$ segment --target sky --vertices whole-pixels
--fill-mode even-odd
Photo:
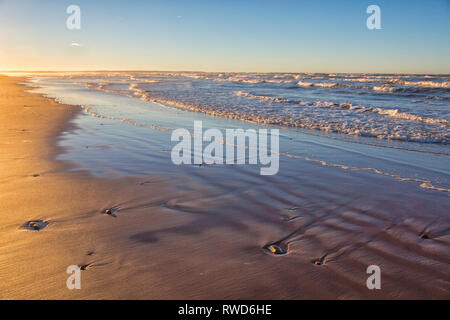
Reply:
[[[177,0],[119,0],[111,1],[95,0],[0,0],[0,70],[147,70],[249,72],[351,72],[374,73],[431,73],[450,74],[450,0],[372,0],[368,1],[352,0]],[[365,11],[369,5],[378,5],[381,10],[381,30],[369,30],[365,24],[369,14]],[[81,30],[69,30],[65,24],[70,15],[65,12],[69,5],[78,5],[81,10]]]

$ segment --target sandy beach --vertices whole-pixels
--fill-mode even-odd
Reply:
[[[252,176],[246,170],[225,168],[214,176],[208,175],[209,168],[203,168],[193,175],[155,173],[145,176],[107,178],[96,176],[86,169],[73,170],[79,164],[57,158],[66,151],[59,143],[61,137],[77,128],[75,120],[80,114],[81,107],[61,104],[52,99],[28,92],[29,88],[22,85],[26,78],[0,76],[0,122],[1,150],[0,183],[0,299],[378,299],[382,298],[405,299],[450,298],[449,243],[448,194],[418,189],[417,184],[386,180],[384,176],[370,176],[371,172],[358,172],[349,176],[338,168],[323,170],[320,164],[308,162],[290,169],[301,170],[302,178],[294,183],[288,173],[275,177]],[[368,290],[366,286],[366,267],[372,264],[380,265],[383,271],[382,290]],[[81,290],[68,290],[66,268],[71,265],[82,266]],[[27,229],[23,224],[38,220],[45,222],[42,230]],[[273,243],[288,254],[276,255],[263,248]]]

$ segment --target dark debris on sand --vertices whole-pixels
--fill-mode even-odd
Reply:
[[[116,208],[107,208],[102,211],[103,214],[106,214],[111,216],[115,218],[117,218],[117,215],[114,213],[118,211],[118,209]]]
[[[23,223],[22,228],[33,231],[39,231],[43,229],[49,225],[49,223],[48,221],[38,220],[29,220],[31,221],[27,221],[24,225]]]
[[[270,244],[265,246],[262,248],[266,250],[269,252],[274,255],[286,255],[287,253],[288,252],[276,244]]]
[[[319,266],[321,266],[325,264],[325,261],[326,255],[325,255],[320,258],[312,261],[313,264]]]

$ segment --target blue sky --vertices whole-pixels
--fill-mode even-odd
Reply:
[[[369,1],[347,0],[336,1],[240,0],[160,0],[156,1],[46,0],[0,0],[0,70],[172,70],[290,72],[366,72],[389,73],[450,73],[450,0],[409,0]],[[76,3],[81,9],[81,30],[67,30],[66,25],[66,7]],[[373,3],[381,8],[381,30],[368,30],[366,26],[366,8]],[[80,46],[70,45],[77,42]]]

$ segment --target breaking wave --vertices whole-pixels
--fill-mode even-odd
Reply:
[[[86,88],[125,95],[159,103],[168,108],[175,108],[261,124],[323,131],[323,132],[375,138],[379,139],[448,145],[450,138],[450,110],[448,102],[450,98],[450,76],[442,76],[338,74],[282,73],[270,74],[254,73],[158,72],[129,73],[94,74],[84,75]],[[83,80],[82,76],[70,75],[72,79],[78,82]],[[302,90],[290,90],[296,87]]]

